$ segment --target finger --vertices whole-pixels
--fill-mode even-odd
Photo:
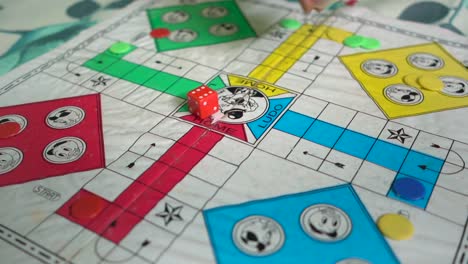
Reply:
[[[315,0],[300,0],[300,3],[304,12],[308,14],[309,13],[314,9],[314,4]]]
[[[321,11],[327,7],[332,0],[300,0],[301,5],[305,13],[309,13],[314,9],[320,12]]]

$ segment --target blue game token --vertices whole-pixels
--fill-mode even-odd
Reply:
[[[396,195],[406,200],[412,200],[410,201],[418,200],[424,198],[426,191],[422,183],[415,179],[409,178],[400,178],[395,181],[392,187],[392,188]]]

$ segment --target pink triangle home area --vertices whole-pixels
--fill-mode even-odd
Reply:
[[[184,120],[189,121],[193,123],[198,124],[202,126],[224,134],[229,135],[244,141],[248,141],[247,140],[246,134],[244,129],[244,125],[240,124],[231,124],[220,122],[214,123],[216,124],[211,124],[211,120],[210,118],[202,119],[190,114],[190,115],[180,117]]]

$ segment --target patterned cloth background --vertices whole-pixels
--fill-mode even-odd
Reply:
[[[111,16],[115,11],[128,5],[133,0],[24,0],[20,1],[14,0],[1,0],[0,5],[0,76],[20,65],[55,48],[70,39],[81,31],[92,26],[102,20]],[[402,0],[383,1],[379,0],[361,0],[359,4],[387,16],[418,22],[438,25],[463,35],[468,35],[468,0],[442,0],[436,1]],[[275,1],[284,1],[294,2],[298,0],[271,0]]]

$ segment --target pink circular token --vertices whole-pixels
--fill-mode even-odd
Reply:
[[[168,29],[164,28],[159,28],[152,30],[150,34],[152,38],[165,38],[169,36],[170,35],[170,31]]]

